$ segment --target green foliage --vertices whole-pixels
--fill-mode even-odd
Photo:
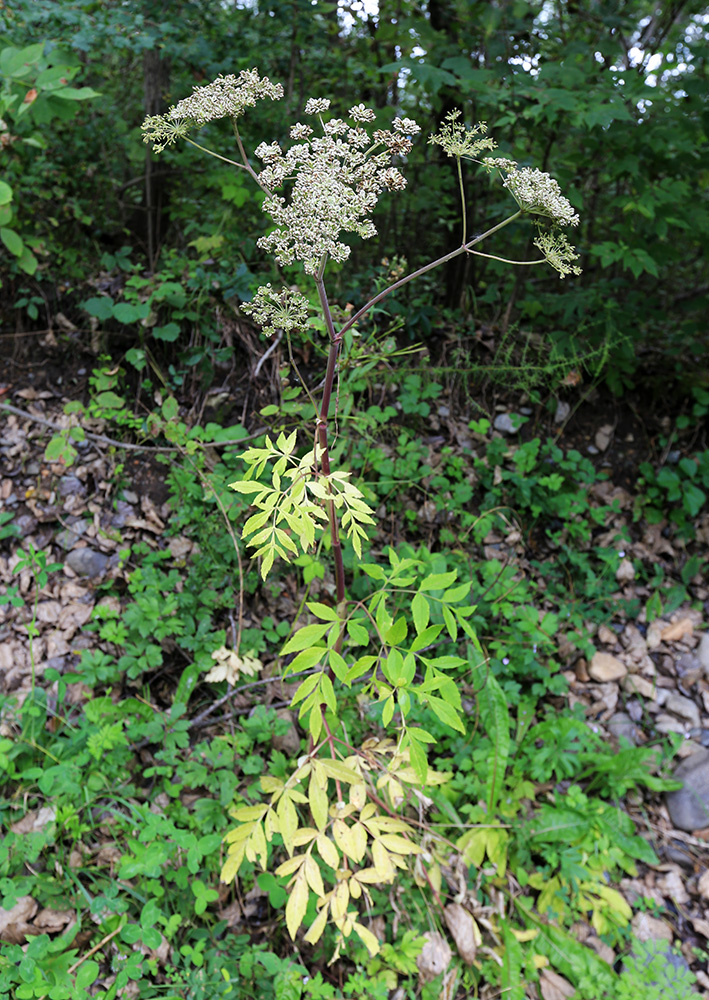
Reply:
[[[645,942],[634,940],[631,954],[625,958],[620,976],[615,980],[608,974],[593,978],[585,977],[580,979],[574,998],[578,1000],[631,1000],[639,995],[654,1000],[687,1000],[698,995],[693,987],[697,980],[683,964],[683,959],[675,954],[667,942],[649,940]]]
[[[641,464],[640,469],[642,476],[638,484],[641,489],[637,503],[636,517],[645,516],[650,524],[663,521],[666,509],[670,509],[669,520],[675,527],[680,538],[691,539],[695,534],[694,523],[705,506],[709,489],[709,450],[678,458],[675,468],[667,464],[656,470],[647,462]]]
[[[8,18],[13,44],[41,24],[43,37],[70,37],[104,96],[93,119],[77,121],[75,144],[100,179],[78,192],[60,114],[45,120],[53,156],[34,159],[22,183],[70,215],[46,275],[83,274],[87,248],[103,270],[76,294],[97,338],[117,332],[135,337],[122,365],[99,364],[89,403],[70,405],[71,425],[48,446],[47,461],[70,465],[91,422],[105,421],[139,441],[166,440],[183,459],[168,472],[174,511],[170,530],[197,543],[187,561],[134,545],[124,611],[100,602],[93,622],[102,646],[83,655],[74,677],[47,671],[58,695],[0,704],[14,738],[0,740],[3,820],[51,802],[53,817],[28,835],[10,834],[0,849],[3,907],[30,893],[41,904],[77,908],[73,930],[2,948],[0,988],[15,996],[115,996],[135,982],[140,996],[384,997],[400,985],[412,993],[419,934],[431,921],[417,901],[445,902],[453,839],[470,868],[468,889],[492,915],[484,956],[462,976],[472,995],[484,980],[517,997],[545,958],[587,997],[645,995],[666,973],[658,955],[615,974],[563,930],[583,918],[615,944],[623,940],[631,911],[607,879],[656,859],[614,801],[632,788],[667,789],[655,748],[606,747],[579,716],[541,708],[540,698],[565,692],[557,642],[588,649],[587,622],[607,619],[621,551],[594,541],[614,510],[591,497],[598,476],[588,460],[549,441],[489,439],[489,423],[473,421],[475,449],[437,451],[420,440],[442,391],[441,375],[391,369],[398,350],[392,331],[426,332],[446,296],[426,274],[418,292],[406,283],[418,249],[434,247],[473,319],[506,314],[491,378],[556,379],[615,352],[608,376],[617,390],[634,375],[636,342],[662,341],[680,352],[699,350],[705,191],[694,150],[702,146],[701,81],[680,70],[659,77],[648,102],[643,74],[623,70],[621,44],[652,11],[643,2],[568,24],[559,12],[446,2],[438,28],[411,3],[342,29],[336,13],[304,2],[247,7],[180,2],[174,9],[34,0]],[[340,313],[329,305],[319,258],[308,303],[324,313],[310,332],[293,329],[289,351],[294,379],[293,345],[330,346],[324,402],[295,385],[262,413],[284,421],[240,456],[223,443],[246,435],[243,427],[188,427],[178,401],[190,375],[194,385],[232,355],[213,316],[250,298],[262,193],[222,161],[205,171],[194,150],[164,151],[170,203],[161,222],[175,224],[161,256],[126,225],[124,201],[86,236],[92,202],[140,191],[114,164],[149,177],[137,134],[148,55],[172,57],[171,95],[186,92],[199,65],[211,76],[247,68],[232,61],[238,35],[239,49],[307,94],[313,78],[349,106],[354,81],[377,108],[392,101],[406,113],[448,115],[453,91],[483,110],[520,163],[553,161],[575,208],[585,202],[581,230],[587,275],[579,276],[563,243],[535,243],[568,274],[564,296],[543,277],[510,279],[506,261],[467,246],[449,256],[462,192],[481,218],[504,219],[508,191],[528,213],[541,207],[511,182],[506,193],[458,156],[449,182],[434,159],[411,152],[410,201],[372,214],[385,246],[405,231],[412,261],[374,269],[365,250],[350,245],[353,279],[329,262],[328,290],[353,306]],[[261,705],[224,735],[202,740],[187,710],[212,682],[228,697],[240,672],[277,651],[308,741],[295,762],[268,748],[282,724]],[[339,988],[294,960],[275,914],[268,912],[270,951],[232,931],[219,907],[238,895],[218,883],[239,874],[240,892],[285,914],[285,930],[317,965],[347,944],[352,970]],[[683,533],[704,504],[703,454],[678,465],[678,479],[644,471],[652,518],[689,490],[675,523]],[[292,593],[294,574],[276,556],[302,570],[305,587],[298,622],[258,618],[265,594]],[[398,890],[404,895],[408,925],[399,941],[379,942],[360,914],[388,913]],[[667,58],[679,42],[697,55],[699,43],[679,17],[646,45]],[[480,153],[454,115],[441,135],[453,154]],[[445,525],[424,536],[410,487],[413,482]],[[256,608],[251,628],[233,625],[234,579]],[[12,302],[19,317],[37,318],[42,297],[24,283]],[[415,544],[383,548],[381,506]],[[282,114],[260,108],[253,133],[282,138]],[[496,918],[508,870],[523,889],[514,911]],[[261,573],[242,567],[233,523],[261,557]],[[528,236],[518,221],[508,227],[511,256],[526,260]],[[67,696],[67,684],[80,679],[94,695],[80,710]],[[304,277],[293,260],[280,259],[281,273],[296,295]],[[119,857],[87,860],[89,845],[110,840]],[[44,581],[52,569],[31,549],[27,568]],[[536,331],[512,335],[511,312]],[[696,390],[693,419],[706,416],[703,390]],[[106,991],[96,982],[110,964],[115,980]],[[105,939],[116,943],[93,959],[87,951]],[[297,94],[288,93],[289,121],[297,115]],[[216,122],[207,141],[228,136]],[[48,163],[52,188],[39,188]]]

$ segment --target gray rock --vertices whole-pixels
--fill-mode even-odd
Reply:
[[[34,532],[38,525],[37,519],[30,513],[24,513],[16,517],[12,523],[17,527],[22,537],[26,537]]]
[[[678,694],[674,693],[669,696],[664,704],[664,708],[675,715],[689,723],[696,728],[700,728],[700,715],[696,704],[690,699]]]
[[[679,657],[676,663],[676,667],[677,673],[681,680],[682,686],[686,689],[690,688],[699,681],[703,672],[703,665],[699,657],[692,653],[685,653]]]
[[[518,415],[502,413],[495,417],[494,424],[494,429],[509,435],[517,434],[522,421]]]
[[[71,526],[60,532],[56,537],[57,544],[66,550],[71,549],[86,531],[88,527],[88,522],[78,518]]]
[[[104,554],[88,548],[75,549],[68,553],[65,564],[71,568],[73,572],[79,576],[92,577],[97,577],[103,574],[107,568],[109,563],[109,557]]]
[[[666,793],[665,799],[671,820],[675,828],[686,831],[691,831],[709,827],[709,750],[704,749],[682,760],[674,772],[673,777],[684,782],[681,789]]]
[[[638,729],[630,716],[622,712],[617,712],[610,718],[606,724],[609,732],[617,738],[624,737],[630,741],[633,745],[637,745]]]
[[[555,424],[561,424],[568,418],[571,408],[569,403],[565,401],[558,401],[553,420]]]
[[[84,496],[86,493],[86,486],[76,477],[72,475],[65,475],[59,480],[58,487],[59,495],[64,498],[71,496]]]
[[[697,651],[697,655],[704,671],[706,677],[709,678],[709,632],[705,632],[701,640]]]

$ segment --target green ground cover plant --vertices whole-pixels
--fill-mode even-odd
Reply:
[[[270,416],[286,419],[240,453],[232,448],[210,469],[202,445],[220,432],[184,427],[170,395],[138,430],[178,442],[186,462],[169,476],[175,510],[173,528],[193,535],[201,551],[184,567],[168,553],[135,546],[125,612],[101,604],[94,622],[106,651],[84,653],[73,676],[46,674],[58,687],[54,704],[39,690],[16,711],[6,698],[0,709],[14,723],[14,738],[0,742],[0,765],[12,794],[0,806],[7,826],[19,800],[51,810],[40,830],[7,836],[0,851],[0,885],[5,909],[30,894],[46,905],[70,898],[82,917],[62,936],[39,935],[26,947],[2,946],[0,989],[19,998],[117,997],[133,981],[141,995],[170,997],[386,997],[399,985],[412,997],[417,957],[430,924],[441,926],[447,901],[461,889],[489,908],[485,925],[468,916],[478,955],[458,972],[460,988],[470,993],[490,984],[518,1000],[548,961],[589,1000],[630,995],[664,972],[646,948],[619,976],[565,930],[584,916],[610,943],[628,944],[630,908],[608,879],[657,858],[613,800],[636,788],[667,789],[656,753],[643,747],[609,751],[577,715],[541,712],[540,699],[566,690],[555,648],[560,636],[591,645],[582,630],[591,604],[578,607],[549,576],[545,592],[505,559],[472,559],[459,543],[468,533],[479,546],[507,511],[564,553],[583,590],[592,580],[598,615],[619,555],[593,552],[593,530],[608,514],[577,491],[598,477],[581,455],[535,439],[515,447],[491,438],[482,456],[450,456],[431,474],[430,488],[479,507],[450,532],[453,546],[381,545],[377,531],[378,490],[395,476],[408,483],[421,459],[415,428],[439,393],[412,373],[405,382],[396,460],[367,454],[344,469],[330,433],[342,409],[356,428],[357,411],[337,377],[347,335],[372,307],[442,260],[395,280],[349,318],[336,319],[325,288],[326,265],[349,256],[341,231],[373,235],[368,215],[379,195],[404,183],[390,156],[407,154],[417,125],[408,118],[367,135],[376,115],[362,104],[350,109],[350,123],[329,116],[326,99],[307,102],[319,129],[298,122],[285,152],[277,142],[256,147],[265,167],[258,175],[245,151],[237,118],[258,99],[280,97],[278,87],[251,70],[198,89],[167,116],[146,123],[146,135],[163,146],[213,118],[231,117],[241,161],[235,161],[260,187],[274,226],[261,241],[285,270],[299,260],[298,287],[258,289],[249,310],[265,331],[298,337],[317,301],[327,358],[323,386]],[[221,704],[264,651],[279,655],[302,731],[300,753],[290,758],[271,746],[280,727],[273,710],[255,709],[217,737],[199,739],[200,717],[187,712],[221,650],[238,661],[233,675],[214,682]],[[575,272],[575,253],[554,223],[573,224],[574,211],[548,175],[498,157],[483,160],[517,201],[519,212],[553,223],[537,234],[537,247],[561,275]],[[279,584],[279,566],[293,562],[304,576],[300,621],[275,622],[227,636],[223,617],[234,605],[234,575],[244,595]],[[218,905],[235,898],[259,887],[279,943],[273,950],[229,929]],[[483,128],[465,129],[454,113],[434,138],[456,164],[492,148]],[[155,712],[149,683],[166,667],[177,674],[169,708]],[[398,938],[386,923],[383,941],[369,922],[390,912],[393,897],[405,903],[409,916]],[[94,991],[103,961],[89,956],[98,942],[113,943],[110,986]],[[130,412],[98,373],[94,405]],[[227,525],[237,525],[258,566],[245,568]],[[92,690],[93,698],[77,711],[66,692],[79,682]],[[463,224],[460,248],[444,259],[477,251]],[[525,892],[515,903],[505,893],[508,872]],[[385,409],[364,415],[372,428],[394,417]],[[166,654],[176,648],[191,661],[179,672]],[[426,1000],[441,995],[441,978],[420,990]],[[337,957],[346,975],[325,979]],[[299,290],[309,276],[317,295]],[[539,793],[537,782],[565,785]],[[460,859],[457,888],[450,857]],[[466,460],[478,479],[467,482]]]

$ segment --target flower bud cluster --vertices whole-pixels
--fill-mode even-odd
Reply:
[[[259,246],[273,253],[283,266],[296,261],[302,262],[307,273],[315,274],[326,256],[340,262],[347,259],[351,250],[340,238],[343,233],[354,233],[366,240],[377,233],[370,216],[382,192],[401,190],[406,186],[406,180],[398,169],[390,164],[393,155],[404,155],[412,149],[411,136],[421,130],[413,120],[394,118],[391,130],[376,130],[372,137],[363,126],[375,120],[374,112],[361,104],[350,109],[347,121],[337,118],[324,122],[320,119],[323,135],[315,135],[312,126],[298,122],[291,127],[290,136],[297,142],[285,151],[276,143],[261,143],[254,152],[264,165],[258,180],[272,194],[263,202],[263,208],[272,218],[277,228],[259,239]],[[319,116],[329,109],[328,99],[310,99],[305,106],[305,113]],[[288,181],[293,181],[288,198],[275,192]]]
[[[579,275],[583,270],[572,262],[579,259],[579,254],[575,252],[575,248],[570,244],[565,234],[552,226],[551,229],[539,230],[537,237],[534,241],[534,245],[540,250],[549,264],[559,272],[560,279],[569,274]]]
[[[442,125],[439,133],[429,137],[429,144],[438,144],[445,150],[448,156],[454,156],[460,158],[476,158],[483,149],[493,150],[497,145],[492,138],[486,136],[487,124],[481,121],[469,129],[458,120],[462,112],[457,109],[448,113],[445,120],[446,124]]]
[[[252,301],[242,304],[241,308],[247,315],[251,315],[256,323],[261,326],[264,334],[271,337],[279,328],[287,333],[293,330],[306,328],[308,324],[310,305],[307,299],[297,291],[287,288],[283,288],[277,291],[273,290],[271,284],[267,284],[258,288]]]

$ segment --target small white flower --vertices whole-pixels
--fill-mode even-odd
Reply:
[[[295,123],[290,130],[290,137],[296,140],[307,139],[312,134],[313,130],[311,126],[301,123]]]
[[[281,159],[283,154],[280,145],[275,141],[269,144],[263,142],[255,148],[254,155],[266,163],[273,163]]]
[[[402,190],[406,187],[407,182],[404,176],[394,167],[390,167],[380,174],[381,179],[386,189],[391,191]]]
[[[402,119],[395,117],[392,122],[392,127],[395,131],[408,134],[409,135],[416,135],[421,131],[420,127],[413,119],[407,118]]]
[[[329,122],[325,123],[324,128],[325,133],[329,135],[341,135],[349,131],[350,127],[343,119],[331,119]]]
[[[373,110],[368,108],[362,103],[349,109],[349,117],[358,122],[372,122],[375,120],[376,116]]]
[[[323,113],[329,109],[331,103],[329,99],[323,98],[312,98],[307,101],[304,110],[305,114],[314,115]]]

